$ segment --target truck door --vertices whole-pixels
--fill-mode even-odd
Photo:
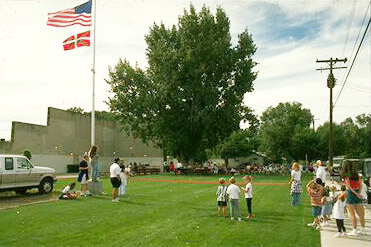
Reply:
[[[11,157],[5,157],[3,167],[0,167],[1,175],[1,187],[8,187],[8,185],[15,183],[15,163],[13,158]]]
[[[28,161],[26,158],[16,158],[16,164],[17,162],[16,169],[16,175],[15,179],[16,183],[32,183],[33,181],[33,179],[31,175],[32,166]]]

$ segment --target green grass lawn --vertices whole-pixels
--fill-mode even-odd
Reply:
[[[74,201],[59,201],[28,206],[0,211],[0,247],[20,246],[25,247],[38,246],[116,246],[245,246],[306,246],[311,247],[320,246],[320,239],[319,232],[304,225],[312,221],[310,201],[306,192],[302,195],[303,206],[297,207],[290,206],[289,186],[264,186],[254,185],[253,212],[257,219],[250,221],[232,222],[228,219],[218,220],[215,194],[217,185],[209,184],[192,184],[180,183],[129,181],[127,196],[118,203],[113,203],[110,196],[111,188],[109,181],[105,179],[105,186],[107,195],[90,198],[80,198]],[[192,176],[152,175],[145,178],[196,180],[203,181],[217,181],[218,177],[214,176]],[[267,175],[255,177],[254,182],[287,182],[289,177]],[[247,213],[245,199],[241,193],[241,202],[244,219]],[[57,181],[56,189],[61,189],[72,180]],[[243,181],[238,177],[238,183]]]

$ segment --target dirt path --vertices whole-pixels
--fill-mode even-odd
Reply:
[[[143,178],[137,177],[136,176],[135,181],[146,182],[160,182],[175,183],[194,184],[220,184],[217,182],[206,181],[192,180],[173,180],[163,179]],[[288,183],[280,182],[255,182],[252,184],[259,186],[288,186]],[[237,183],[237,185],[244,185],[247,183]]]
[[[16,208],[21,206],[25,206],[37,204],[42,203],[57,201],[58,200],[56,196],[52,194],[45,195],[41,195],[34,193],[26,193],[25,195],[21,195],[3,194],[0,197],[0,210]]]

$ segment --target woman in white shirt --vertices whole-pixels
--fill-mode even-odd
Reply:
[[[291,184],[291,188],[292,204],[294,206],[300,206],[300,199],[302,191],[301,178],[301,173],[299,164],[295,162],[292,166],[291,177],[289,184]]]

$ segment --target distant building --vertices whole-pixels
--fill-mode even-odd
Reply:
[[[85,115],[48,107],[47,126],[18,122],[12,122],[11,142],[2,140],[0,143],[0,154],[22,154],[24,149],[29,149],[32,153],[32,163],[35,165],[48,166],[56,169],[58,173],[63,173],[67,171],[67,164],[78,164],[81,159],[83,154],[88,151],[90,147],[91,125],[91,119],[89,115]],[[160,167],[162,170],[163,162],[163,151],[151,144],[145,144],[140,140],[135,138],[120,130],[120,124],[115,121],[96,118],[95,134],[96,144],[99,148],[100,161],[102,170],[107,170],[114,157],[123,157],[126,164],[133,163],[148,164],[153,167]]]

